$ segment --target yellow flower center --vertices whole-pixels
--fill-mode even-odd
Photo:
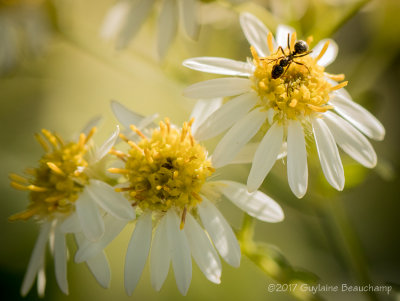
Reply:
[[[30,202],[27,209],[10,217],[10,220],[26,220],[33,216],[39,219],[45,218],[54,217],[56,213],[62,213],[67,215],[74,211],[74,204],[83,190],[84,186],[88,184],[89,180],[87,176],[83,171],[88,164],[84,158],[87,148],[87,143],[93,134],[95,130],[94,127],[87,137],[81,133],[78,143],[71,142],[66,144],[62,140],[58,135],[53,134],[46,130],[42,130],[43,137],[37,133],[36,137],[38,141],[46,151],[45,155],[40,159],[38,168],[26,169],[28,177],[24,177],[16,174],[11,174],[11,186],[19,190],[29,191]]]
[[[317,64],[318,61],[327,50],[329,43],[326,44],[321,52],[316,58],[312,58],[309,54],[302,55],[302,54],[293,55],[296,38],[295,32],[291,38],[290,47],[285,49],[279,49],[273,53],[272,38],[272,33],[268,37],[268,44],[272,54],[267,57],[259,58],[253,46],[251,49],[253,56],[253,60],[256,68],[252,78],[254,84],[254,88],[259,96],[259,101],[258,106],[265,108],[267,110],[274,109],[274,119],[284,123],[288,119],[299,119],[306,116],[317,113],[322,113],[332,108],[328,103],[329,99],[329,95],[331,91],[345,86],[347,82],[334,87],[326,80],[326,76],[337,80],[343,80],[344,75],[331,75],[324,72],[324,67]],[[277,76],[273,77],[274,69],[281,69]],[[286,59],[286,63],[281,61]]]
[[[185,122],[181,130],[171,127],[167,118],[165,122],[160,122],[160,128],[153,130],[151,138],[146,137],[132,125],[131,129],[142,138],[138,143],[128,140],[124,135],[120,135],[131,147],[127,155],[115,150],[111,151],[125,162],[125,169],[113,168],[108,171],[124,174],[128,180],[129,186],[118,190],[127,192],[134,205],[139,206],[142,210],[149,209],[155,211],[166,211],[173,207],[183,210],[182,223],[186,212],[202,201],[199,193],[206,180],[214,171],[211,165],[211,161],[207,159],[207,153],[204,147],[195,141],[191,133],[191,122]]]

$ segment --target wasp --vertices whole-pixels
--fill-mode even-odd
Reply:
[[[289,54],[286,54],[281,46],[279,46],[278,51],[280,50],[283,55],[277,58],[269,61],[277,61],[275,65],[274,65],[272,69],[271,74],[272,79],[276,79],[279,78],[285,74],[291,64],[293,63],[304,66],[309,72],[309,68],[305,64],[295,61],[295,59],[305,56],[311,53],[313,51],[308,50],[308,45],[304,40],[299,40],[295,43],[293,52],[290,50],[290,46],[289,41],[290,34],[288,34],[287,45],[288,43]]]

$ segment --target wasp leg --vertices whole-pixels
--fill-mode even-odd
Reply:
[[[278,52],[280,50],[282,53],[285,58],[286,56],[286,55],[282,47],[280,45],[278,48]]]
[[[290,37],[290,33],[288,33],[287,43],[287,47],[288,47],[290,53],[290,41],[289,43]]]
[[[298,54],[294,55],[293,58],[299,58],[307,55],[311,53],[313,51],[311,50],[304,53],[300,54]]]
[[[309,67],[304,64],[299,62],[293,61],[293,62],[297,64],[305,67],[308,71],[310,74],[310,70]]]
[[[268,63],[270,63],[281,59],[285,57],[283,56],[281,56],[275,59],[272,59],[260,58],[260,60],[268,60]]]

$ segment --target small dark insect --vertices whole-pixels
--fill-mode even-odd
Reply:
[[[309,68],[305,64],[295,61],[296,58],[302,57],[307,55],[313,51],[308,51],[308,44],[304,41],[300,40],[295,43],[294,48],[294,52],[289,50],[289,54],[287,56],[281,46],[279,46],[278,51],[280,50],[283,55],[270,61],[278,61],[272,68],[271,77],[275,79],[279,78],[285,74],[291,64],[293,63],[304,66],[309,72]],[[288,34],[288,38],[287,42],[288,44],[288,49],[290,49],[289,39],[291,34]]]
[[[173,168],[172,160],[171,158],[167,158],[167,162],[163,164],[162,163],[162,167],[163,167],[170,170]]]

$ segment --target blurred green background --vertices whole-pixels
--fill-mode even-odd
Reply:
[[[318,283],[331,285],[371,283],[375,285],[400,284],[400,183],[399,179],[400,127],[400,0],[348,1],[342,0],[260,1],[209,1],[201,10],[203,25],[198,42],[189,41],[180,32],[163,63],[157,60],[155,52],[157,13],[152,14],[128,48],[119,52],[98,37],[103,17],[114,2],[110,0],[73,0],[27,1],[0,1],[0,21],[7,19],[13,22],[0,23],[0,48],[11,45],[4,32],[18,32],[14,63],[0,76],[0,137],[1,145],[0,196],[0,294],[1,300],[20,300],[19,290],[39,229],[33,221],[10,223],[7,219],[10,215],[24,209],[28,202],[26,193],[14,190],[9,186],[8,173],[21,172],[27,167],[34,166],[42,154],[42,150],[32,135],[44,128],[56,131],[65,138],[72,137],[94,116],[103,115],[103,123],[95,138],[99,142],[111,132],[116,121],[110,112],[110,100],[115,99],[143,115],[157,112],[178,124],[188,117],[194,101],[183,98],[182,91],[186,85],[215,77],[188,70],[181,66],[182,60],[193,56],[219,56],[242,60],[249,56],[249,47],[238,25],[238,11],[249,11],[258,15],[273,31],[278,23],[286,23],[296,27],[299,36],[314,35],[316,41],[331,35],[339,45],[339,57],[326,71],[334,73],[345,73],[349,83],[348,89],[354,99],[374,113],[386,128],[387,134],[383,142],[373,142],[380,162],[374,170],[367,170],[343,154],[347,184],[343,192],[337,193],[326,183],[318,162],[310,158],[310,184],[306,198],[299,200],[292,195],[287,184],[285,167],[283,163],[276,164],[271,174],[264,183],[262,190],[277,200],[283,207],[287,219],[278,224],[256,222],[255,240],[277,246],[293,267],[312,272],[319,277]],[[129,300],[296,300],[289,293],[268,293],[267,285],[276,282],[251,260],[243,256],[241,267],[237,270],[223,263],[222,284],[210,284],[196,266],[187,297],[179,295],[172,270],[160,292],[152,290],[147,267],[132,297],[126,297],[123,286],[123,266],[125,251],[132,228],[132,224],[106,249],[112,268],[111,288],[107,290],[101,288],[84,265],[69,262],[68,269],[70,296],[62,295],[55,282],[53,262],[47,261],[48,281],[45,300]],[[396,295],[349,293],[320,293],[326,300],[394,300]],[[220,202],[219,207],[236,230],[241,228],[242,213],[227,202]],[[250,166],[233,166],[224,169],[224,173],[233,179],[245,181]],[[32,36],[20,31],[27,30],[20,23],[31,15],[41,22]],[[29,51],[26,40],[38,38],[42,32],[46,36],[39,47]],[[38,300],[35,286],[25,300]]]

